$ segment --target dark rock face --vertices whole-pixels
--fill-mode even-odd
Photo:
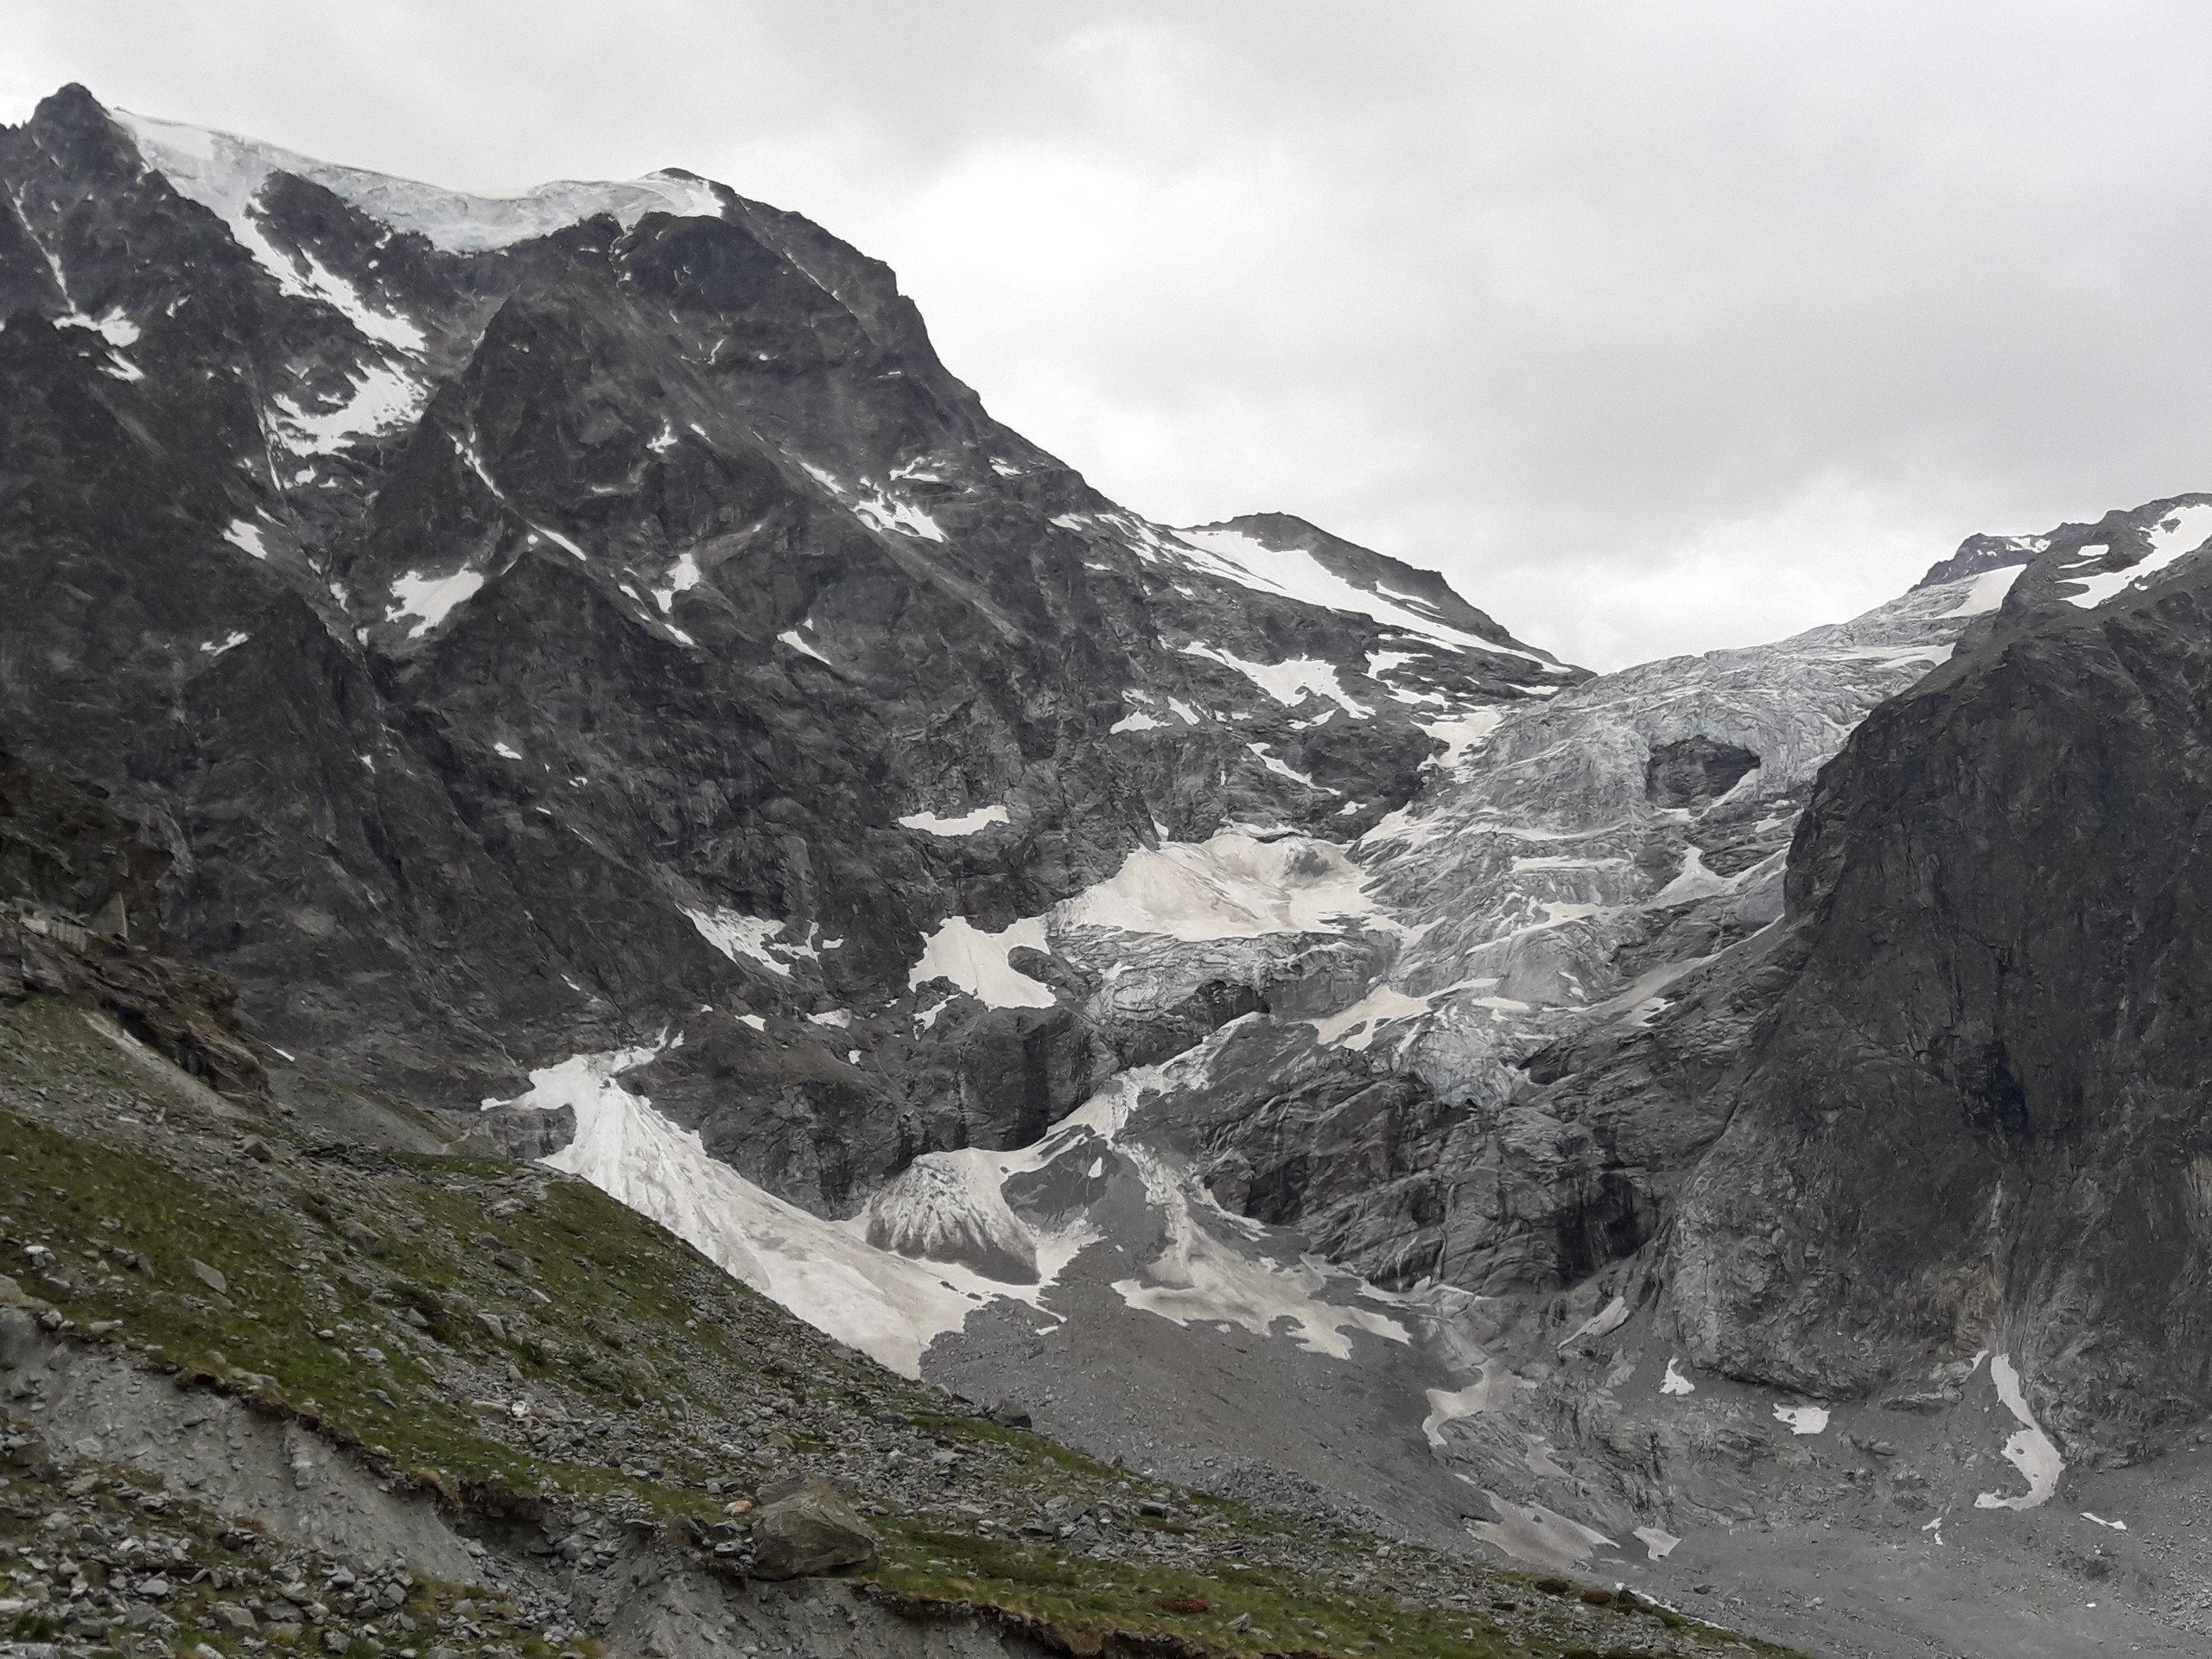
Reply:
[[[1726,1127],[1700,1168],[1681,1215],[1673,1298],[1700,1363],[1805,1388],[1864,1393],[1929,1360],[2009,1348],[2042,1410],[2072,1440],[2137,1450],[2147,1434],[2212,1402],[2212,1224],[2206,1196],[2212,1141],[2202,1079],[2209,957],[2199,829],[2212,802],[2212,568],[2201,555],[2122,583],[2146,553],[2184,554],[2212,531],[2209,498],[2192,496],[2061,531],[1954,661],[1872,715],[1821,779],[1791,854],[1785,982],[1749,1050]]]
[[[471,1142],[493,1154],[520,1160],[537,1160],[551,1155],[572,1142],[577,1125],[573,1108],[564,1107],[548,1111],[502,1109],[485,1112],[471,1124]]]
[[[1701,808],[1726,793],[1761,763],[1757,752],[1701,734],[1654,747],[1645,767],[1645,793],[1653,804],[1664,808]]]
[[[162,931],[158,887],[169,860],[111,807],[104,791],[0,753],[0,1001],[15,1002],[35,992],[69,998],[107,1018],[200,1081],[226,1094],[252,1100],[265,1093],[266,1077],[235,1016],[236,988],[220,976],[183,957]]]
[[[1151,1108],[1147,1121],[1157,1134],[1187,1151],[1196,1179],[1230,1211],[1272,1226],[1295,1227],[1327,1256],[1387,1287],[1402,1287],[1435,1273],[1452,1181],[1433,1154],[1465,1112],[1446,1103],[1415,1077],[1390,1073],[1362,1054],[1319,1046],[1309,1026],[1248,1020],[1227,1029],[1201,1085],[1167,1095]]]
[[[1915,587],[1920,588],[1941,586],[1949,582],[2028,563],[2055,539],[2064,536],[2072,526],[2064,526],[2049,537],[2001,536],[1980,533],[1967,537],[1949,559],[1935,563]]]
[[[0,586],[38,601],[0,613],[0,714],[22,753],[96,780],[168,855],[163,922],[238,985],[253,1029],[423,1105],[461,1109],[518,1091],[527,1067],[687,1027],[655,1081],[670,1111],[750,1176],[809,1205],[846,1207],[920,1148],[1021,1142],[1083,1097],[1098,1068],[1098,1040],[1067,1014],[960,1006],[918,1029],[909,976],[927,935],[952,915],[994,931],[1108,876],[1133,849],[1241,823],[1350,836],[1405,802],[1441,743],[1426,727],[1583,677],[1521,645],[1437,580],[1296,524],[1241,565],[1143,521],[1003,426],[940,363],[891,272],[801,219],[683,175],[585,191],[573,216],[507,225],[494,207],[111,114],[71,87],[0,138],[0,296],[15,309],[0,337]],[[1268,560],[1318,570],[1343,603],[1312,603],[1264,573]]]
[[[38,908],[84,930],[122,941],[156,945],[162,942],[160,884],[170,864],[167,855],[145,842],[134,825],[112,810],[105,791],[28,764],[0,749],[0,896]]]

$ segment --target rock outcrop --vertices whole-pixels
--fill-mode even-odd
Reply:
[[[32,766],[0,749],[0,1003],[41,993],[70,998],[221,1092],[250,1100],[265,1093],[266,1076],[235,1015],[236,988],[188,957],[163,930],[160,885],[170,862],[95,786]]]
[[[2196,495],[2062,528],[1952,661],[1871,715],[1819,781],[1791,855],[1781,987],[1729,1092],[1728,1122],[1686,1194],[1672,1298],[1693,1352],[1707,1366],[1842,1395],[1921,1385],[1927,1368],[1993,1348],[2011,1352],[2041,1419],[2075,1446],[2137,1456],[2173,1427],[2212,1409],[2206,1179],[2212,1128],[2202,1107],[2201,1011],[2207,1004],[2197,827],[2211,802],[2212,707],[2204,697],[2212,564],[2196,551],[2212,534],[2212,499]]]

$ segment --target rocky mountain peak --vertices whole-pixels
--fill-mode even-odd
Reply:
[[[243,1008],[268,1036],[447,1108],[516,1091],[531,1066],[703,1019],[687,1056],[715,1056],[696,1109],[719,1116],[737,1077],[772,1078],[786,1115],[745,1121],[746,1167],[808,1204],[849,1205],[918,1149],[1028,1133],[1078,1102],[1106,1052],[1065,1007],[1001,1006],[952,980],[961,1013],[914,1026],[947,938],[1007,936],[1160,845],[1234,833],[1347,842],[1395,809],[1501,705],[1548,697],[1580,674],[1516,641],[1436,579],[1314,531],[1273,548],[1227,528],[1182,536],[1104,499],[1070,467],[1004,427],[943,365],[891,271],[804,220],[682,173],[483,198],[335,167],[253,141],[102,108],[79,89],[1,136],[0,277],[22,303],[0,339],[8,452],[40,458],[8,505],[10,582],[54,601],[0,622],[54,670],[10,690],[4,714],[25,754],[79,767],[168,847],[176,931],[242,986]],[[798,1045],[745,1022],[793,1021]]]
[[[1194,539],[1235,535],[1278,555],[1304,553],[1325,571],[1377,601],[1408,607],[1436,621],[1541,661],[1557,660],[1518,641],[1497,622],[1462,598],[1440,573],[1421,569],[1337,537],[1294,515],[1270,512],[1244,515],[1180,532]]]

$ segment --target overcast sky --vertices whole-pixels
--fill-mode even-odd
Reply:
[[[0,120],[71,79],[123,108],[248,133],[323,158],[481,190],[683,165],[810,216],[895,267],[949,363],[1004,418],[1137,511],[1176,524],[1279,509],[1448,575],[1522,637],[1597,667],[1772,637],[1878,602],[1974,530],[2036,531],[2212,481],[2212,6],[2101,0],[1422,3],[1111,0],[534,0],[534,3],[9,0],[0,12]]]

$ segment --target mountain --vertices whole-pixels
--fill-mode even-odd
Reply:
[[[67,1369],[101,1325],[104,1401],[166,1362],[403,1493],[391,1514],[356,1491],[286,1511],[298,1548],[357,1497],[381,1516],[377,1570],[512,1584],[507,1641],[582,1634],[678,1659],[723,1638],[841,1650],[1694,1651],[1721,1643],[1707,1616],[1812,1651],[2191,1652],[2212,1634],[2185,1542],[2202,1514],[2204,1212],[2191,912],[2198,766],[2197,563],[2212,498],[2179,496],[2034,537],[1975,535],[1895,601],[1784,640],[1591,676],[1520,641],[1443,579],[1281,512],[1174,528],[1106,499],[950,376],[889,270],[804,220],[682,171],[480,199],[118,111],[68,87],[0,137],[0,573],[26,603],[0,609],[0,975],[12,1126],[56,1171],[0,1219],[53,1319],[10,1326],[16,1374]],[[882,1513],[868,1612],[841,1633],[821,1584],[771,1605],[753,1523],[704,1502],[822,1475]],[[189,1190],[191,1226],[105,1198],[122,1168],[142,1191]],[[301,1303],[226,1293],[189,1263],[249,1282],[299,1263]],[[172,1420],[117,1406],[107,1421],[149,1459]],[[41,1495],[86,1474],[49,1434]]]
[[[677,174],[494,204],[310,163],[228,137],[109,113],[71,88],[5,140],[7,288],[29,303],[0,338],[10,454],[28,459],[7,512],[8,582],[45,602],[12,613],[5,649],[43,664],[5,693],[11,741],[28,756],[67,760],[153,824],[173,856],[179,932],[238,982],[256,1030],[429,1104],[467,1108],[553,1054],[630,1041],[706,1004],[723,1012],[717,1044],[779,1094],[785,1128],[741,1153],[747,1167],[808,1204],[841,1205],[919,1146],[1006,1141],[1076,1103],[1090,1062],[1080,1033],[1037,1014],[932,1027],[896,1087],[842,1056],[912,1040],[899,1003],[925,938],[952,916],[994,928],[1098,880],[1137,847],[1238,822],[1357,830],[1405,801],[1455,721],[1579,678],[1439,588],[1395,599],[1301,551],[1223,529],[1194,545],[1119,508],[1003,426],[943,367],[887,271],[802,220]],[[739,1014],[861,1023],[788,1056],[734,1020]]]

